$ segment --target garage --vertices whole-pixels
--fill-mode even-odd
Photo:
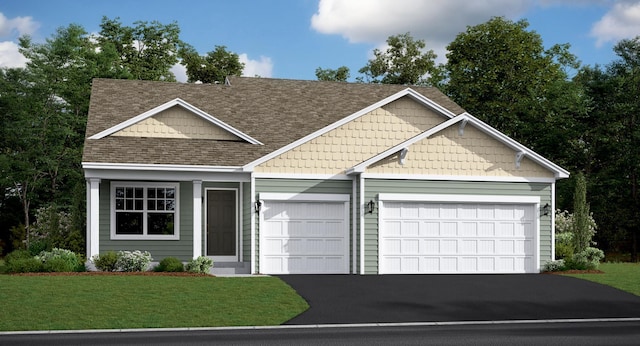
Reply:
[[[422,274],[515,273],[531,273],[538,272],[538,230],[536,210],[539,204],[539,197],[515,196],[467,196],[445,195],[388,195],[380,194],[379,262],[379,274]]]
[[[260,220],[260,272],[266,274],[345,274],[349,272],[349,195],[323,194],[260,194],[262,206]]]

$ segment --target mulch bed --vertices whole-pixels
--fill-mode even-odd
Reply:
[[[600,270],[568,270],[566,271],[546,272],[541,272],[544,274],[604,274],[604,272]]]
[[[204,274],[185,272],[155,272],[151,271],[139,272],[112,272],[90,271],[85,272],[49,272],[27,273],[20,273],[12,274],[10,275],[23,276],[168,276],[191,277],[212,277],[215,275],[208,274]]]

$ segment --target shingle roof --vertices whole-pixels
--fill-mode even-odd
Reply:
[[[162,82],[101,79],[95,79],[93,83],[83,157],[83,162],[157,164],[224,166],[242,166],[373,104],[406,88],[400,85],[361,84],[241,77],[230,77],[230,85],[193,84]],[[186,139],[111,137],[99,139],[87,139],[91,136],[176,98],[179,98],[265,144],[255,145],[242,142]],[[435,88],[421,87],[411,88],[457,115],[465,111]]]

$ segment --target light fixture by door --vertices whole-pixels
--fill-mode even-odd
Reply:
[[[372,214],[374,212],[375,206],[375,202],[372,200],[370,200],[367,204],[367,213]]]

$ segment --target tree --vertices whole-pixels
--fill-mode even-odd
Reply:
[[[169,70],[179,62],[178,52],[186,45],[179,37],[180,29],[177,23],[163,24],[157,21],[150,22],[142,21],[135,21],[133,27],[123,26],[119,18],[111,19],[103,17],[101,25],[101,30],[97,39],[101,48],[116,51],[118,59],[117,63],[125,70],[128,78],[143,80],[156,80],[175,81],[175,75]]]
[[[199,81],[203,83],[207,83],[224,82],[226,77],[231,76],[241,76],[244,68],[244,63],[240,62],[238,54],[226,50],[226,46],[215,46],[214,51],[209,51],[206,56],[201,56],[191,47],[186,47],[181,50],[182,61],[181,64],[185,66],[188,78],[188,82],[194,82]]]
[[[580,172],[576,177],[576,183],[574,197],[573,230],[573,235],[574,249],[575,253],[580,253],[585,251],[591,244],[591,240],[593,235],[590,230],[589,217],[590,215],[589,210],[589,206],[586,199],[586,181],[584,175]]]
[[[426,43],[422,40],[416,40],[408,33],[391,36],[386,40],[388,47],[384,52],[378,49],[373,50],[374,58],[369,60],[367,64],[358,72],[364,74],[364,78],[358,77],[359,81],[364,82],[388,84],[415,85],[429,85],[436,84],[428,77],[431,75],[438,75],[435,63],[436,54],[431,50],[425,51]]]
[[[315,71],[316,78],[320,81],[331,81],[346,82],[350,76],[350,72],[349,68],[345,66],[342,66],[336,69],[325,69],[318,67]]]
[[[557,45],[545,51],[541,38],[536,32],[527,31],[528,23],[525,19],[515,23],[498,16],[485,23],[471,27],[456,37],[448,46],[447,62],[446,66],[448,81],[446,92],[459,104],[472,114],[510,136],[536,149],[541,130],[547,128],[545,122],[552,116],[563,116],[572,113],[586,111],[585,104],[579,100],[580,90],[568,87],[567,69],[579,67],[577,59],[568,51],[569,44]],[[557,101],[562,99],[577,100],[581,102],[571,104],[563,103],[559,105]]]

